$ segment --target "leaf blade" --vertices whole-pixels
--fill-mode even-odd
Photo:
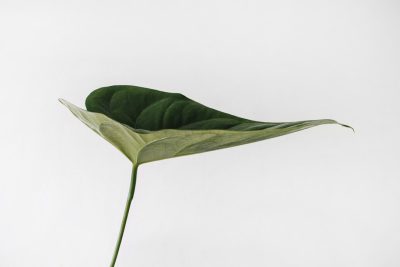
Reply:
[[[146,88],[130,86],[112,86],[98,89],[91,93],[85,103],[92,111],[82,109],[65,100],[60,99],[61,103],[68,107],[74,115],[90,128],[117,148],[131,161],[135,164],[139,164],[176,157],[200,153],[251,143],[292,133],[325,124],[338,124],[346,127],[350,127],[329,119],[291,122],[260,122],[242,118],[209,108],[177,93],[168,93]],[[146,126],[142,129],[134,128],[134,126]],[[136,105],[135,107],[126,108],[126,105]],[[172,126],[176,128],[171,129],[166,126]],[[102,112],[92,112],[97,110]]]

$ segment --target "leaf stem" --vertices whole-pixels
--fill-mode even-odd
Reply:
[[[131,177],[130,186],[127,200],[124,212],[123,217],[120,228],[120,230],[118,238],[114,252],[110,267],[114,267],[117,259],[118,254],[121,244],[124,233],[125,228],[128,217],[129,212],[132,201],[134,195],[136,183],[138,164],[134,164],[133,167]]]

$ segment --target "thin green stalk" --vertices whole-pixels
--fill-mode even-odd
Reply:
[[[133,166],[130,185],[129,192],[124,212],[123,218],[121,223],[120,230],[118,238],[114,252],[110,267],[114,267],[117,259],[118,254],[121,244],[124,233],[125,228],[128,217],[129,212],[132,201],[134,195],[136,182],[137,172],[138,166],[139,165],[135,164]]]

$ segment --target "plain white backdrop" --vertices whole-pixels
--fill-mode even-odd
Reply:
[[[337,126],[323,126],[278,138],[244,146],[142,165],[139,169],[137,188],[117,266],[164,267],[326,266],[357,267],[400,267],[400,123],[400,2],[396,0],[282,1],[93,1],[0,1],[0,103],[1,118],[0,147],[0,267],[91,267],[108,266],[112,255],[128,190],[131,163],[113,147],[88,129],[56,100],[61,97],[83,107],[86,96],[95,88],[116,84],[130,84],[181,93],[206,105],[240,116],[263,121],[293,121],[307,119],[331,118],[353,126],[356,132]]]

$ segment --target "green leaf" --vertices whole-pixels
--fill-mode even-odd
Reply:
[[[110,266],[114,267],[116,263],[136,185],[138,166],[143,163],[170,158],[198,153],[241,145],[284,135],[323,124],[340,124],[335,121],[327,119],[276,123],[255,121],[238,117],[207,107],[188,98],[181,94],[163,92],[151,89],[134,86],[112,86],[98,89],[92,92],[86,99],[86,111],[64,100],[59,100],[79,119],[90,128],[120,150],[133,164],[130,187],[120,231]]]
[[[339,124],[335,121],[329,119],[288,122],[261,122],[242,118],[207,107],[178,93],[169,93],[141,87],[124,85],[99,88],[91,93],[86,100],[86,111],[64,100],[60,100],[76,117],[122,152],[133,163],[137,165],[148,162],[231,147],[263,140],[284,135],[323,124]]]

